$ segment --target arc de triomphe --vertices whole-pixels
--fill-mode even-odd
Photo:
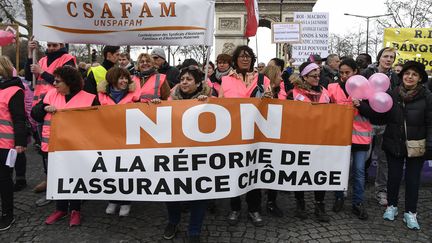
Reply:
[[[242,45],[247,44],[247,40],[244,36],[246,19],[246,9],[244,4],[244,0],[216,0],[216,12],[215,51],[216,55],[223,53],[231,54],[231,53],[237,45]],[[280,14],[282,8],[282,19],[288,22],[293,20],[293,12],[311,12],[317,0],[258,0],[259,10],[259,26],[271,28],[271,22],[280,22]],[[281,56],[279,52],[277,56]]]

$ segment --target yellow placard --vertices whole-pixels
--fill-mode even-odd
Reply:
[[[409,60],[413,60],[424,64],[427,70],[432,70],[432,28],[386,28],[384,32],[384,41],[383,43],[384,47],[393,47],[397,50],[397,54],[395,63],[404,63]]]

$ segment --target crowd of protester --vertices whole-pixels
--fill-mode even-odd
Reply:
[[[334,103],[355,107],[352,140],[352,190],[351,209],[354,216],[362,220],[368,220],[367,207],[364,196],[368,168],[372,160],[378,161],[375,182],[375,192],[377,203],[386,207],[383,211],[383,219],[393,221],[398,214],[398,196],[405,165],[405,207],[403,211],[403,220],[410,229],[420,229],[416,214],[421,171],[425,160],[432,159],[432,95],[427,84],[428,78],[424,65],[415,61],[394,65],[396,52],[393,48],[382,48],[373,63],[371,56],[365,53],[358,55],[356,59],[330,54],[326,59],[314,54],[296,70],[292,65],[286,65],[284,59],[272,58],[267,65],[261,62],[255,67],[257,57],[249,46],[239,46],[230,54],[218,54],[214,64],[200,65],[196,60],[187,59],[177,68],[168,64],[163,48],[155,48],[149,53],[141,53],[134,64],[128,53],[120,53],[120,46],[106,46],[103,50],[103,61],[99,64],[77,63],[76,58],[68,53],[63,43],[48,42],[45,56],[34,65],[31,54],[38,44],[32,40],[28,44],[29,54],[24,77],[19,78],[7,57],[0,56],[0,192],[2,204],[2,217],[0,223],[0,231],[9,229],[14,222],[13,205],[13,193],[21,190],[27,186],[25,175],[26,160],[25,151],[31,136],[41,156],[45,175],[48,169],[48,152],[51,115],[60,109],[145,102],[157,104],[166,100],[194,99],[205,102],[209,97],[230,98],[264,98],[319,103]],[[385,73],[392,82],[387,92],[393,98],[393,107],[386,113],[375,112],[366,100],[352,99],[345,88],[348,78],[358,74],[368,78],[375,73]],[[314,191],[314,213],[318,221],[329,222],[328,207],[324,202],[326,195],[334,198],[333,211],[337,213],[344,209],[347,193],[343,191],[332,192]],[[55,211],[46,218],[45,223],[50,225],[69,215],[69,226],[81,225],[81,202],[77,200],[57,200]],[[189,201],[190,218],[188,232],[190,242],[198,242],[207,207],[215,207],[213,200]],[[265,222],[261,212],[263,190],[255,189],[246,193],[247,216],[256,227],[264,226]],[[184,202],[167,202],[168,221],[163,237],[169,239],[175,238]],[[131,201],[109,201],[105,210],[106,214],[117,214],[123,218],[131,213]],[[277,204],[277,190],[267,190],[265,207],[271,216],[283,217],[283,210]],[[294,194],[296,206],[294,216],[302,220],[307,218],[305,192],[297,190]],[[226,220],[231,225],[236,225],[240,219],[242,202],[240,197],[233,197],[230,202],[231,210]],[[423,139],[426,143],[424,155],[415,157],[407,155],[406,141]],[[16,176],[13,182],[13,168],[6,165],[12,148],[18,153],[15,168]],[[45,192],[47,185],[46,178],[34,188],[34,192]],[[37,206],[43,206],[51,202],[44,197],[35,202]],[[36,78],[35,87],[28,88],[34,74]],[[204,80],[206,68],[208,72],[208,80]]]

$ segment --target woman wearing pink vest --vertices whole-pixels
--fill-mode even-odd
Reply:
[[[221,87],[219,91],[219,98],[238,98],[263,97],[266,93],[271,95],[270,80],[263,75],[259,75],[253,72],[253,68],[256,61],[256,57],[250,47],[246,46],[238,46],[233,53],[233,70],[227,75],[222,77]],[[259,227],[265,225],[261,213],[261,189],[250,190],[246,195],[246,199],[248,206],[248,216],[256,227]],[[239,221],[241,210],[241,201],[240,197],[231,198],[231,211],[228,217],[228,223],[231,225],[236,225]]]
[[[357,107],[354,111],[354,116],[352,136],[352,146],[351,148],[352,160],[353,188],[352,211],[360,220],[366,220],[368,216],[364,202],[365,180],[365,163],[371,140],[372,126],[370,123],[368,118],[372,116],[377,116],[378,114],[371,109],[367,101],[362,101],[351,98],[346,91],[345,85],[347,80],[352,76],[358,74],[358,68],[356,62],[350,58],[346,58],[340,64],[340,80],[336,83],[328,84],[328,90],[332,103],[342,104]],[[342,210],[344,202],[344,196],[342,191],[336,193],[336,199],[333,207],[333,211],[338,212]]]
[[[56,69],[54,72],[54,85],[55,89],[49,91],[46,95],[32,110],[32,116],[36,121],[41,122],[43,121],[42,138],[42,144],[41,148],[44,156],[47,157],[49,148],[50,124],[52,115],[58,110],[72,108],[89,107],[93,105],[99,105],[99,103],[96,96],[82,90],[83,86],[83,80],[78,70],[70,66],[65,66]],[[56,200],[56,211],[49,216],[44,222],[49,225],[54,223],[68,215],[69,210],[71,214],[69,224],[71,226],[81,225],[81,217],[80,213],[81,203],[79,200]]]
[[[284,83],[282,79],[282,68],[278,66],[274,65],[267,65],[262,72],[270,80],[270,84],[273,96],[272,98],[277,99],[286,100],[287,96],[286,91],[285,93]],[[278,206],[276,202],[278,191],[276,190],[267,190],[267,201],[266,208],[268,213],[273,216],[278,217],[283,217],[283,212]]]
[[[209,74],[209,78],[210,80],[213,84],[213,95],[218,96],[222,80],[222,77],[228,75],[232,70],[232,66],[231,68],[232,63],[232,59],[230,55],[223,53],[224,54],[219,54],[216,59],[216,69],[215,69],[213,74]]]
[[[140,102],[148,102],[156,99],[163,100],[167,100],[170,94],[170,88],[165,75],[157,73],[157,71],[154,66],[154,61],[150,54],[143,53],[138,56],[137,62],[137,71],[133,79],[136,83],[137,81],[140,85]]]
[[[27,136],[25,124],[24,91],[24,87],[20,79],[12,76],[13,65],[6,56],[0,56],[0,143],[0,192],[2,211],[0,221],[0,232],[9,229],[15,220],[14,215],[13,195],[14,191],[12,177],[14,160],[8,156],[15,150],[18,153],[22,153],[26,150]]]
[[[99,101],[101,105],[107,105],[124,104],[136,102],[140,102],[140,85],[138,81],[139,80],[133,81],[127,69],[118,67],[113,67],[107,72],[106,76],[106,80],[100,82],[97,87]]]
[[[300,76],[295,74],[291,75],[290,80],[293,84],[294,88],[288,95],[288,99],[305,102],[324,103],[330,103],[330,98],[326,89],[319,85],[320,73],[320,67],[314,63],[306,62],[301,64],[299,68],[300,72]],[[324,202],[325,196],[325,191],[314,191],[315,205],[315,214],[319,222],[329,222],[329,217],[325,210],[325,206]],[[308,217],[305,208],[304,191],[295,191],[296,205],[295,216],[301,219],[305,219]]]
[[[124,104],[136,102],[140,102],[140,85],[138,80],[134,81],[131,78],[129,71],[126,68],[114,67],[107,72],[106,77],[106,81],[101,81],[97,86],[98,95],[99,101],[101,105],[107,105]],[[109,201],[108,205],[105,212],[110,215],[115,214],[117,209],[118,205],[120,205],[119,216],[128,216],[131,208],[131,201]]]

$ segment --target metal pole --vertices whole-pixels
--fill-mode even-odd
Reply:
[[[367,26],[366,39],[366,54],[368,54],[368,47],[369,41],[368,43],[369,37],[369,17],[366,18],[367,22]]]
[[[170,64],[171,50],[170,46],[168,46],[168,64]]]
[[[280,17],[279,18],[280,22],[284,22],[282,20],[282,10],[283,0],[281,0],[280,3]]]
[[[259,62],[258,59],[259,61],[259,56],[258,52],[259,54],[258,47],[258,36],[257,35],[255,36],[256,42],[256,51],[257,63]]]
[[[32,64],[37,64],[37,60],[36,62],[37,56],[37,52],[36,48],[32,50]],[[32,85],[33,89],[37,88],[35,87],[36,83],[36,76],[33,72],[32,79]]]
[[[282,19],[282,8],[283,0],[280,0],[280,9],[279,22],[283,22]],[[280,51],[281,46],[277,43],[276,44],[276,57],[279,57]]]
[[[211,46],[207,46],[207,58],[205,66],[205,77],[203,81],[203,82],[207,82],[208,77],[208,73],[209,59],[211,58],[209,58],[211,54]]]

